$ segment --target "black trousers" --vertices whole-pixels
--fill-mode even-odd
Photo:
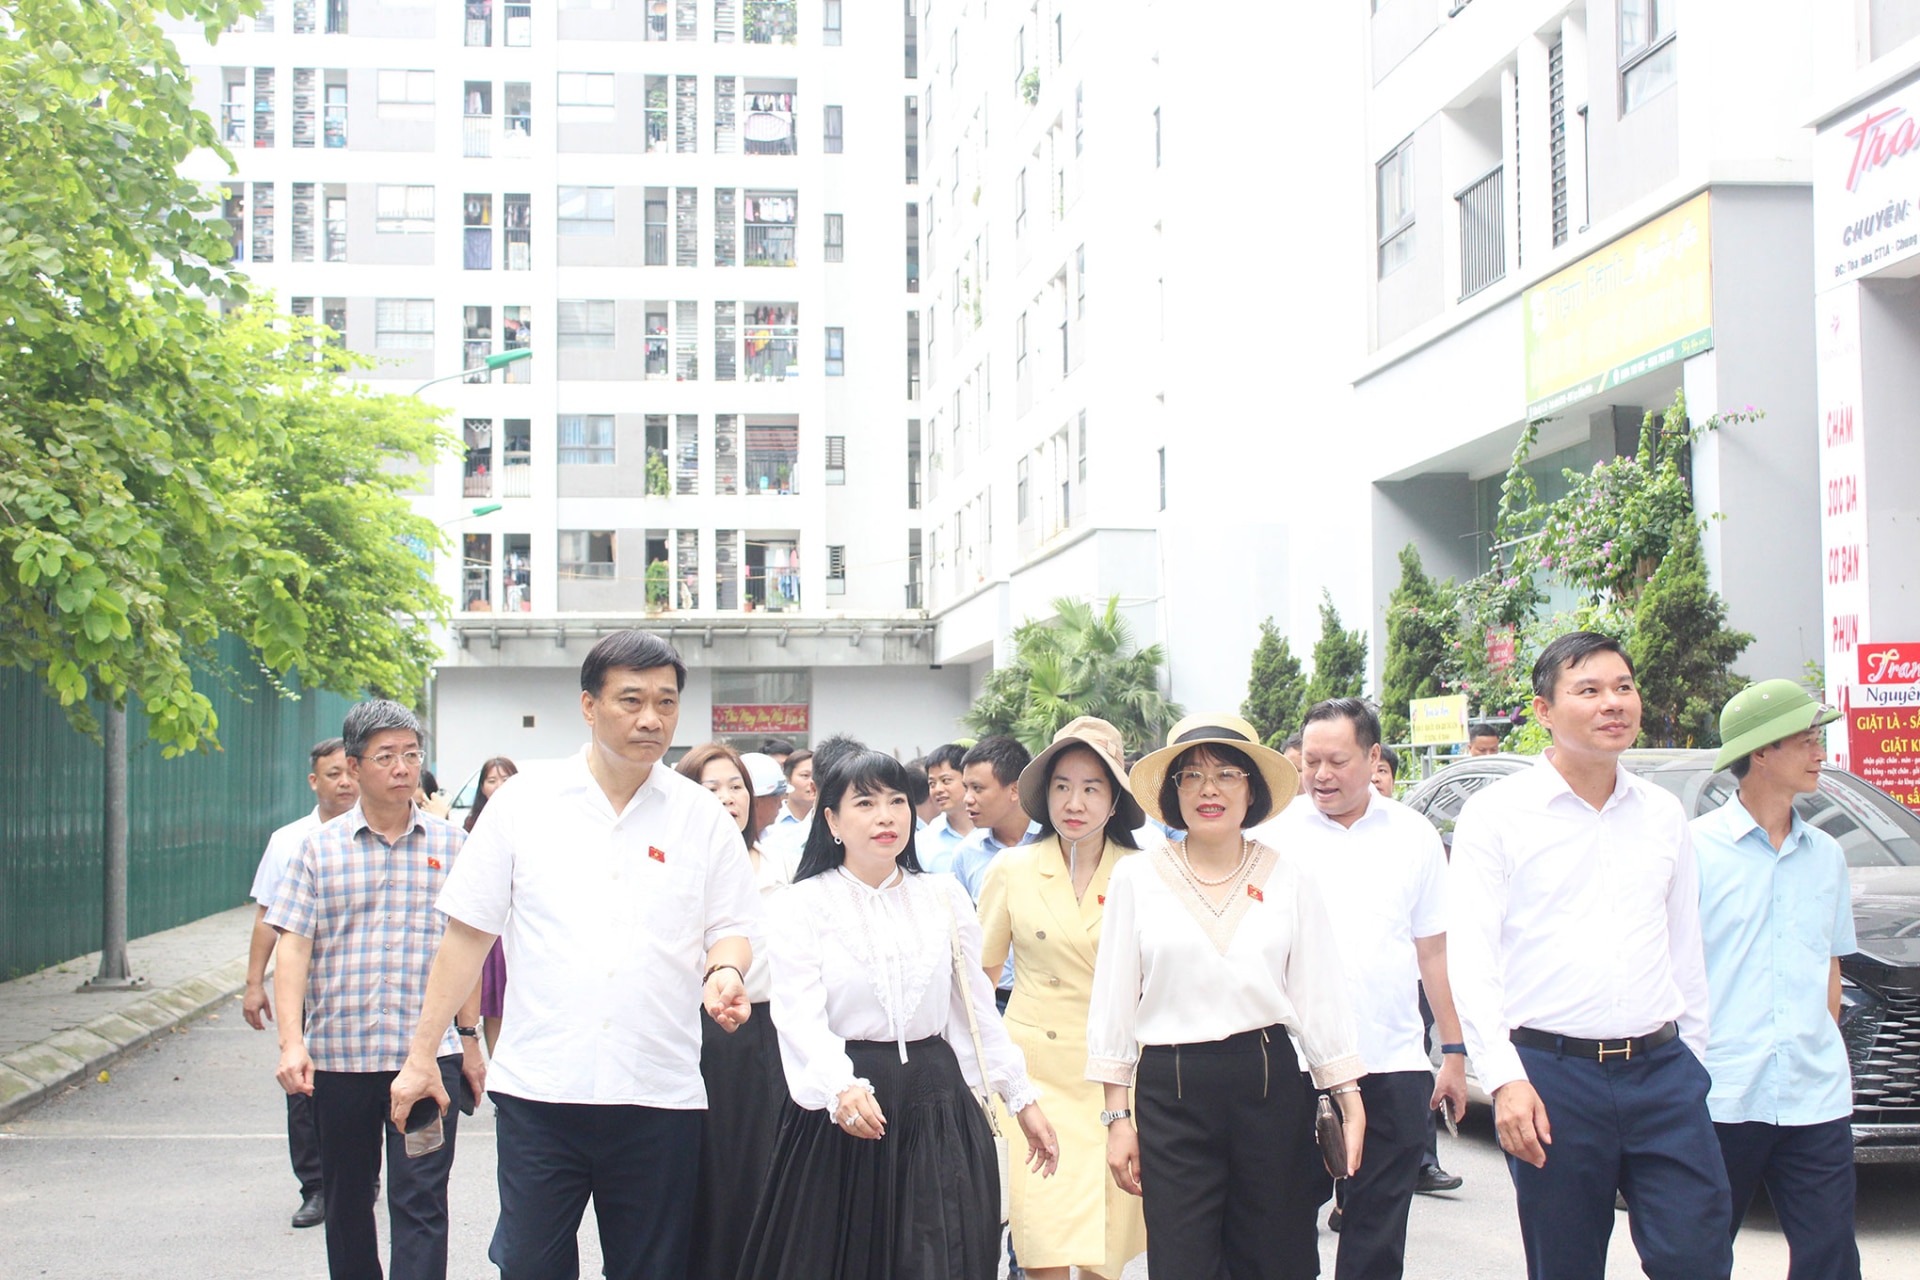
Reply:
[[[1629,1229],[1649,1280],[1726,1280],[1732,1269],[1730,1198],[1726,1171],[1707,1107],[1708,1073],[1684,1042],[1676,1038],[1642,1055],[1604,1062],[1527,1047],[1518,1050],[1528,1078],[1546,1108],[1553,1141],[1542,1169],[1508,1157],[1530,1280],[1603,1280],[1613,1226],[1616,1190],[1628,1201]]]
[[[405,1154],[405,1137],[390,1123],[390,1085],[397,1072],[315,1072],[312,1102],[318,1129],[327,1211],[325,1229],[330,1280],[382,1280],[373,1200],[384,1146],[387,1170],[386,1186],[391,1230],[391,1273],[395,1280],[444,1280],[447,1270],[448,1240],[447,1182],[454,1155],[459,1110],[451,1107],[444,1119],[445,1143],[438,1151],[413,1159]],[[449,1055],[437,1061],[450,1098],[459,1098],[461,1056]]]
[[[1779,1126],[1762,1123],[1715,1124],[1716,1131],[1729,1180],[1732,1200],[1731,1232],[1736,1234],[1758,1188],[1764,1183],[1790,1249],[1788,1280],[1861,1280],[1861,1266],[1855,1232],[1856,1182],[1850,1121],[1845,1118],[1807,1126]]]
[[[575,1280],[579,1273],[577,1234],[589,1196],[594,1203],[607,1280],[686,1280],[704,1112],[635,1106],[543,1103],[492,1092],[497,1114],[499,1217],[488,1255],[504,1280]],[[745,1206],[733,1229],[745,1233],[752,1206]]]
[[[1157,1280],[1307,1280],[1318,1275],[1318,1253],[1310,1217],[1275,1210],[1305,1200],[1310,1162],[1301,1145],[1311,1140],[1311,1103],[1284,1027],[1278,1025],[1207,1043],[1147,1047],[1142,1051],[1135,1090],[1150,1274]]]
[[[1335,1274],[1337,1280],[1398,1280],[1403,1275],[1408,1218],[1418,1172],[1424,1158],[1426,1134],[1425,1114],[1434,1087],[1431,1072],[1408,1071],[1366,1075],[1360,1082],[1366,1125],[1360,1171],[1343,1183],[1342,1222]]]
[[[1426,1137],[1424,1153],[1421,1168],[1440,1168],[1437,1152],[1438,1112],[1430,1107],[1426,1110],[1424,1120]],[[1435,1020],[1423,986],[1419,990],[1419,1005],[1423,1020],[1424,1029],[1422,1042],[1423,1048],[1430,1052],[1433,1046]],[[1455,1116],[1456,1121],[1463,1117]]]
[[[291,1164],[303,1198],[323,1191],[323,1178],[318,1131],[312,1097],[304,1093],[286,1094],[288,1143]]]

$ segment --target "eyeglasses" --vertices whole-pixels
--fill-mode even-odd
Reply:
[[[1225,768],[1211,772],[1194,769],[1180,771],[1175,776],[1176,788],[1183,793],[1196,793],[1209,783],[1221,791],[1237,790],[1247,784],[1249,777],[1248,771],[1234,768]]]
[[[378,755],[365,758],[366,762],[381,770],[392,770],[399,762],[416,768],[422,765],[425,759],[424,751],[411,750],[400,753],[384,752]]]

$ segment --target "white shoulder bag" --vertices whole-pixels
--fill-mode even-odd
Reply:
[[[1010,1220],[1009,1145],[999,1126],[990,1088],[987,1082],[985,1058],[969,982],[951,896],[946,901],[954,983],[967,1014],[968,1024],[981,1081],[980,1089],[974,1096],[984,1113],[993,1137],[999,1176],[999,1219],[1004,1224]]]

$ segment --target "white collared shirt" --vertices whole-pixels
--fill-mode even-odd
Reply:
[[[587,768],[588,747],[575,756],[527,767],[489,801],[438,901],[442,913],[502,938],[511,979],[489,1085],[508,1095],[543,1102],[643,1105],[668,1109],[703,1109],[707,1099],[699,1068],[702,1028],[701,982],[707,951],[724,937],[745,937],[758,949],[761,941],[759,896],[737,825],[711,792],[660,763],[618,815]]]
[[[1420,978],[1415,939],[1444,934],[1445,853],[1437,831],[1426,819],[1398,802],[1368,791],[1368,809],[1348,828],[1327,817],[1305,796],[1249,834],[1300,867],[1319,884],[1340,953],[1363,1060],[1368,1072],[1431,1071],[1416,989]]]
[[[317,806],[307,814],[275,830],[271,835],[256,872],[249,896],[263,907],[272,905],[280,882],[293,858],[300,852],[306,836],[320,825],[320,812]]]
[[[1533,767],[1494,782],[1468,800],[1456,823],[1448,880],[1448,950],[1451,988],[1478,1079],[1489,1092],[1526,1074],[1508,1033],[1519,1026],[1578,1038],[1613,1039],[1643,1035],[1676,1020],[1685,1043],[1704,1064],[1708,1038],[1708,988],[1700,924],[1697,868],[1684,809],[1673,795],[1617,766],[1613,793],[1598,811],[1579,798],[1546,756]]]
[[[856,1076],[845,1047],[848,1040],[894,1043],[905,1063],[910,1042],[937,1035],[946,1039],[970,1085],[981,1087],[982,1077],[1016,1114],[1039,1096],[1027,1076],[1022,1051],[1008,1038],[980,963],[982,931],[969,895],[950,875],[897,873],[877,890],[838,867],[789,887],[772,905],[773,1014],[789,1091],[799,1107],[828,1111],[851,1084],[872,1085]],[[963,999],[971,999],[985,1060],[983,1074]],[[957,929],[966,996],[956,979],[951,940]],[[907,1100],[880,1098],[883,1111]]]

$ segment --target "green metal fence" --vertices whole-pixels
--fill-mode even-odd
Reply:
[[[135,939],[242,903],[270,832],[313,806],[305,780],[312,743],[338,734],[349,700],[330,693],[308,693],[293,701],[277,694],[249,663],[241,643],[223,638],[218,652],[222,669],[201,683],[216,708],[223,751],[168,760],[148,737],[144,714],[130,710],[128,936]],[[103,756],[101,746],[70,729],[60,708],[28,673],[0,668],[0,981],[97,949],[101,940]]]

